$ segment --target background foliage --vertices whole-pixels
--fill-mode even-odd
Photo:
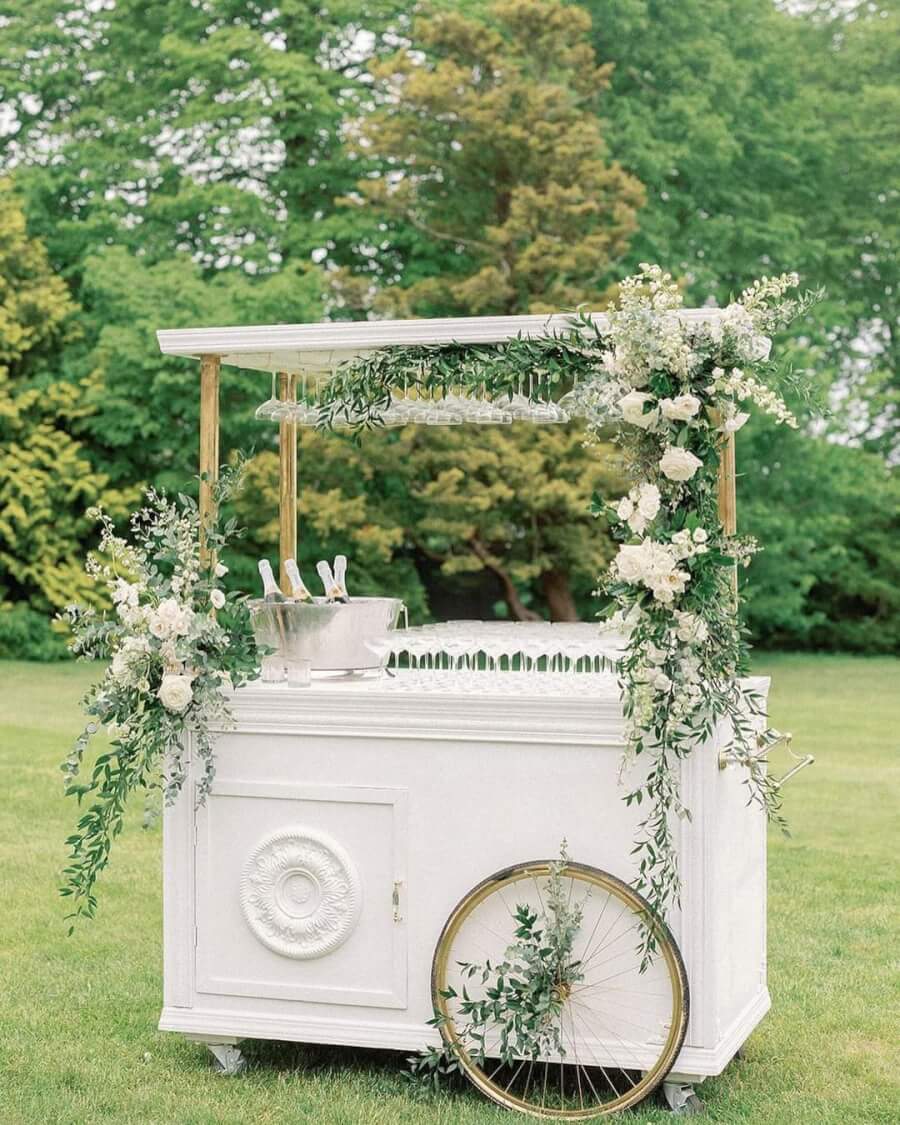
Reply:
[[[158,355],[155,328],[206,324],[289,322],[370,315],[448,315],[601,306],[639,260],[656,260],[682,278],[690,303],[725,300],[755,276],[794,269],[829,293],[790,343],[794,364],[815,369],[830,414],[794,435],[756,421],[739,435],[739,520],[766,548],[750,570],[745,592],[749,626],[768,644],[888,651],[898,647],[898,485],[890,467],[898,455],[898,145],[889,124],[900,112],[898,8],[884,3],[777,5],[768,0],[491,0],[408,6],[392,1],[264,4],[211,0],[204,4],[35,0],[29,5],[0,3],[0,175],[5,175],[0,200],[0,652],[45,657],[60,652],[48,615],[81,591],[78,565],[91,533],[81,514],[96,499],[121,512],[145,482],[178,488],[195,473],[197,394],[190,365]],[[302,564],[347,547],[356,590],[388,589],[405,597],[414,615],[590,614],[589,594],[611,546],[586,513],[593,489],[610,495],[623,485],[614,462],[584,451],[574,431],[516,427],[451,432],[418,428],[374,436],[361,451],[343,438],[303,433],[300,452]],[[246,556],[232,560],[235,583],[252,585],[254,553],[275,553],[275,433],[251,414],[268,389],[266,378],[224,373],[223,446],[258,450],[241,514],[251,528]]]

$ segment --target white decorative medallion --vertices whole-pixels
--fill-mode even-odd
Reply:
[[[360,881],[354,865],[344,849],[327,835],[303,828],[280,830],[266,838],[255,849],[244,866],[240,892],[242,909],[249,926],[260,941],[278,954],[297,959],[317,958],[332,952],[347,940],[357,923],[362,901]]]

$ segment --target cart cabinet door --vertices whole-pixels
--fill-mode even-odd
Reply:
[[[404,888],[406,876],[406,790],[262,783],[231,780],[216,784],[197,814],[196,865],[196,976],[198,993],[390,1008],[406,1008],[407,980]]]

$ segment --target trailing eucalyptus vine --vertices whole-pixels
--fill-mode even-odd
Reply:
[[[518,337],[496,345],[442,344],[384,348],[356,358],[340,366],[321,397],[321,425],[351,425],[360,431],[377,425],[395,393],[437,397],[456,389],[498,400],[524,391],[535,401],[560,396],[571,413],[584,418],[588,444],[613,431],[634,486],[619,500],[595,496],[594,512],[609,522],[620,549],[597,591],[609,601],[603,612],[628,638],[617,668],[626,722],[625,777],[630,779],[624,800],[645,809],[634,848],[638,869],[635,884],[662,918],[681,893],[673,831],[678,818],[691,815],[680,798],[678,762],[720,729],[726,733],[729,754],[744,766],[751,798],[782,826],[779,795],[758,756],[778,735],[764,726],[760,701],[741,680],[747,669],[748,648],[738,615],[734,581],[735,567],[747,565],[758,546],[752,539],[726,533],[719,516],[717,482],[723,443],[747,421],[750,403],[789,427],[797,425],[778,390],[788,384],[802,391],[805,377],[781,370],[770,359],[771,335],[807,309],[818,295],[786,296],[799,282],[793,273],[759,280],[725,308],[685,315],[678,286],[657,266],[644,265],[639,274],[622,283],[618,300],[604,322],[574,314],[566,331],[535,338]],[[645,960],[654,954],[652,926],[644,929]]]

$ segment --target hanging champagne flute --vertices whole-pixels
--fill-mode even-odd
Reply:
[[[272,381],[270,398],[261,404],[254,413],[254,417],[259,420],[271,420],[275,415],[281,404],[277,394],[277,373],[272,371]]]

